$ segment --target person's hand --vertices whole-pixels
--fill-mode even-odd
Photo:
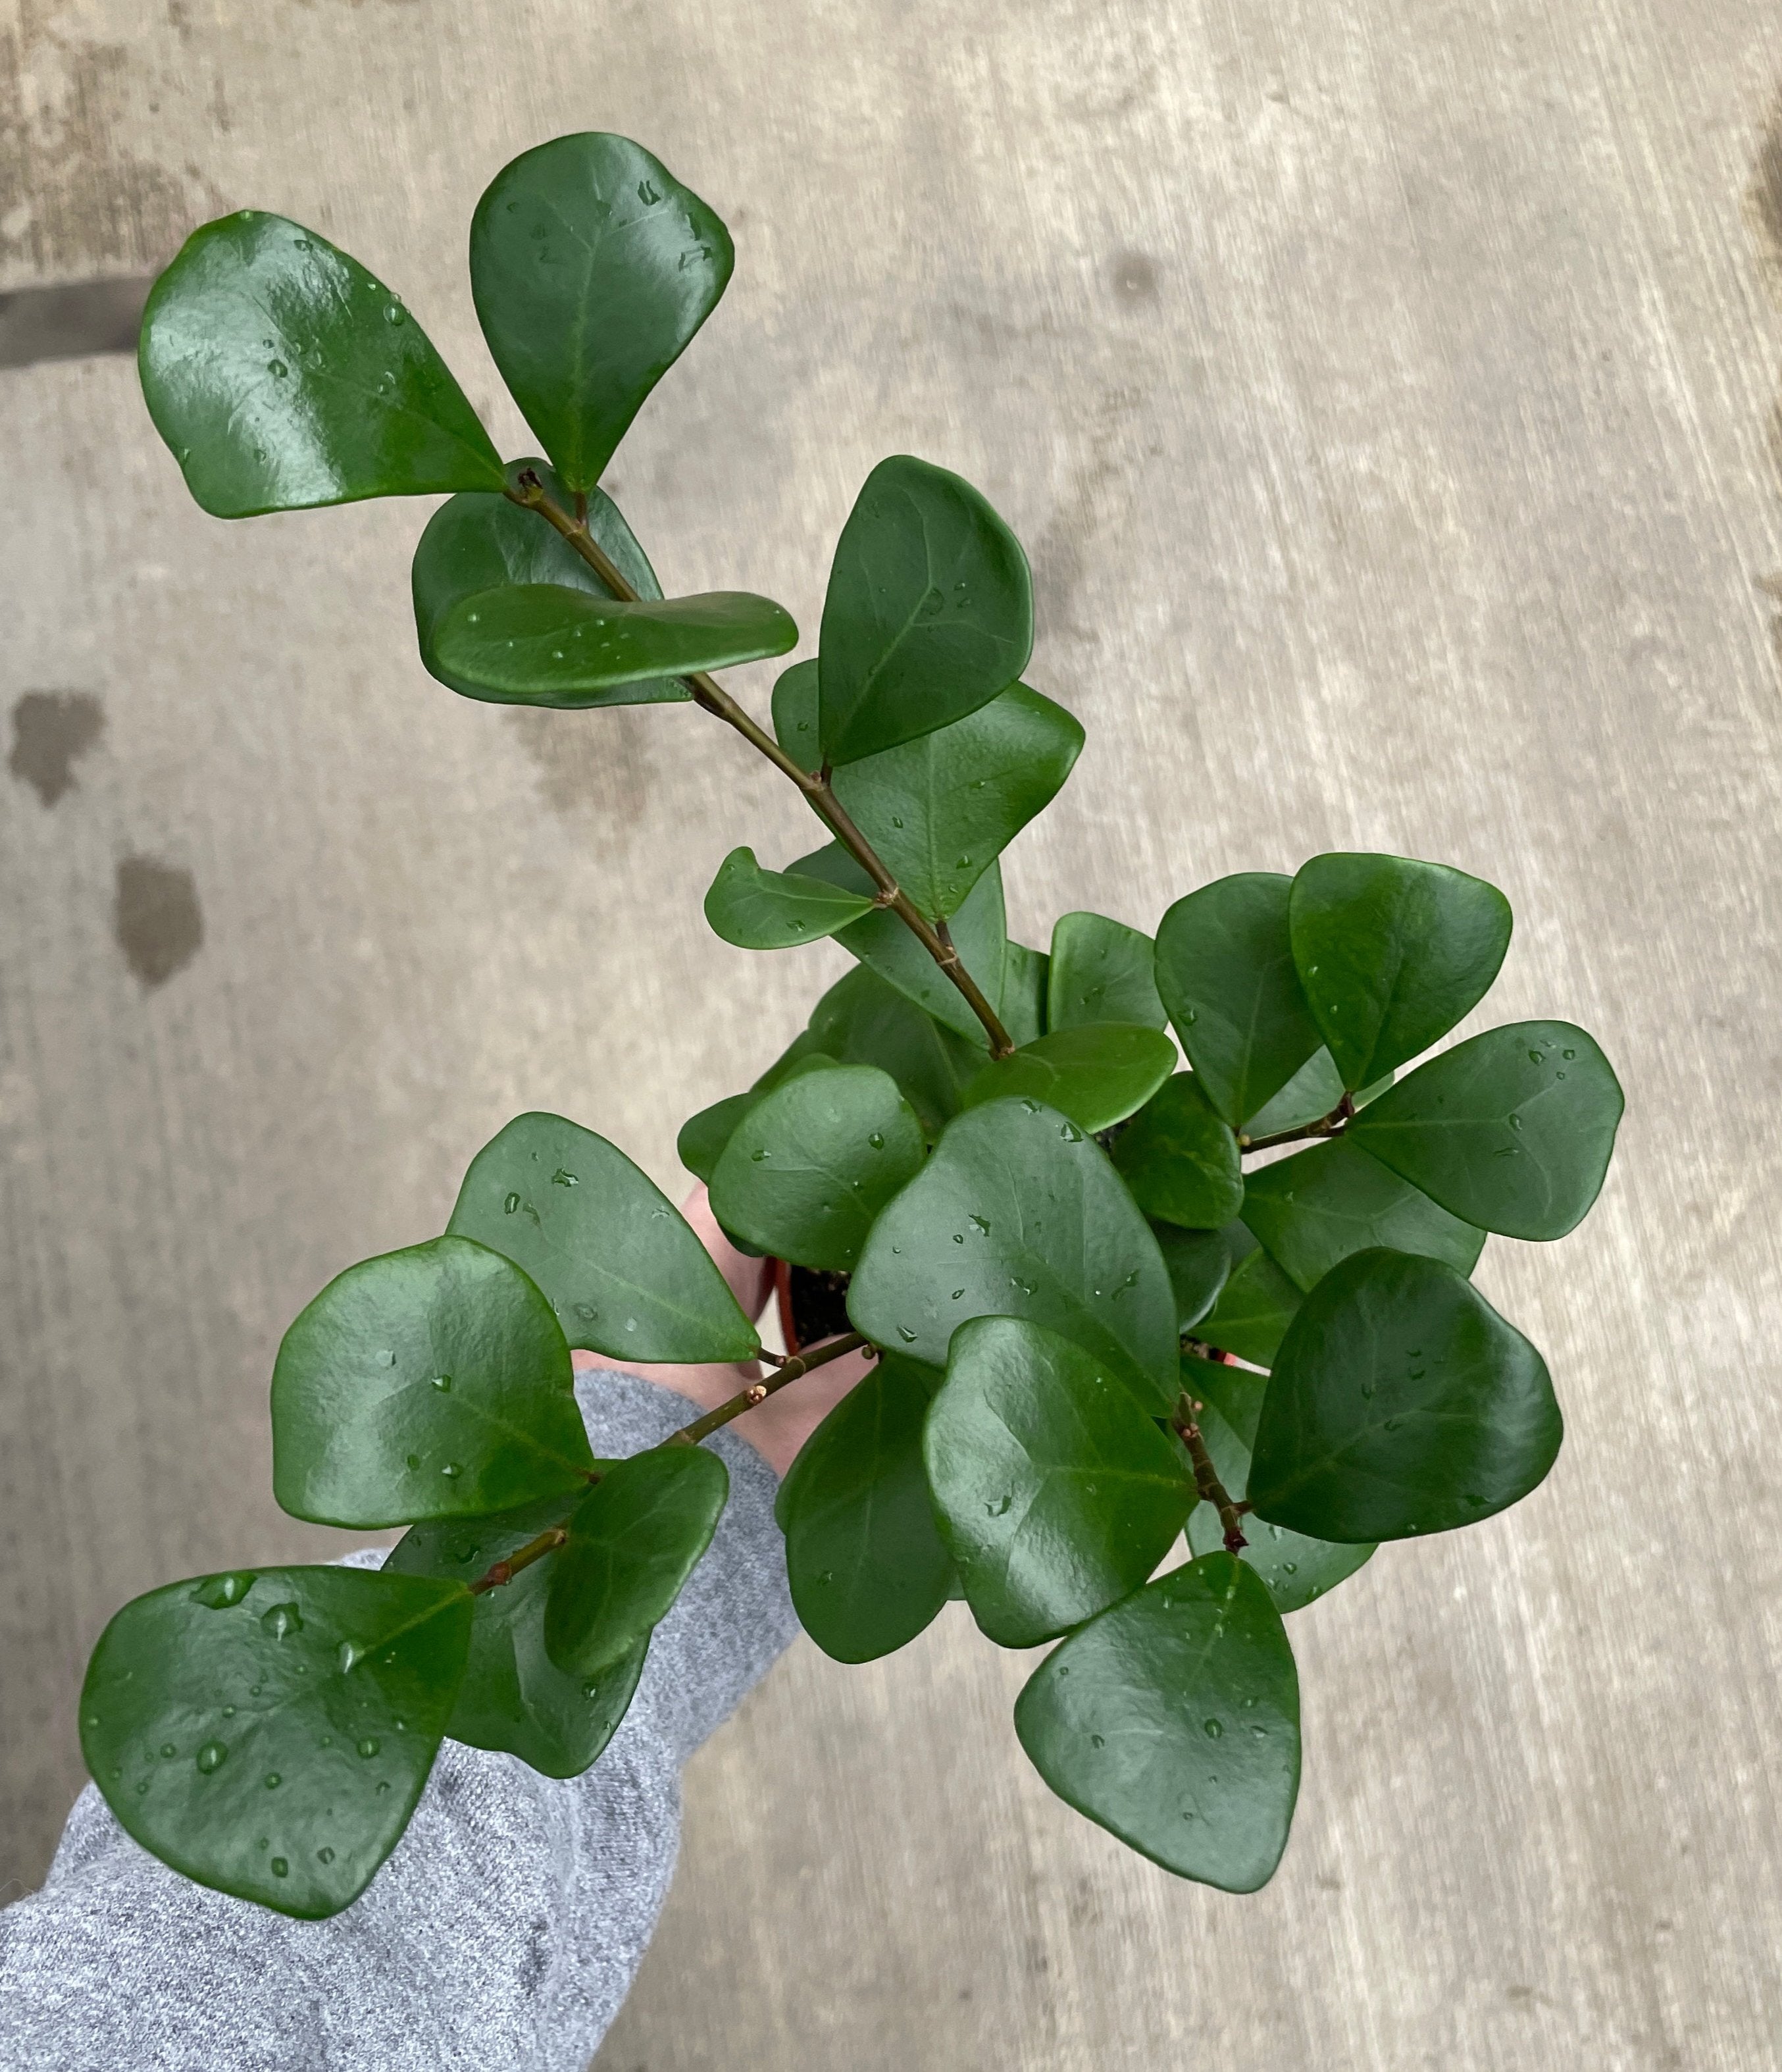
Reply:
[[[752,1443],[782,1477],[821,1418],[866,1374],[872,1363],[864,1350],[849,1354],[794,1381],[736,1420],[733,1429]],[[634,1372],[681,1393],[701,1410],[713,1410],[751,1383],[763,1379],[761,1363],[689,1365],[641,1364],[577,1349],[572,1356],[577,1369],[605,1368]],[[745,1315],[758,1320],[773,1290],[770,1261],[747,1256],[729,1244],[712,1213],[704,1184],[696,1186],[683,1205],[683,1213],[721,1269]]]

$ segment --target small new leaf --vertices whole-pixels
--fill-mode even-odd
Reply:
[[[470,1644],[472,1600],[462,1583],[336,1567],[264,1568],[171,1584],[128,1603],[108,1625],[90,1660],[80,1703],[81,1746],[89,1770],[124,1828],[162,1861],[202,1884],[303,1919],[335,1915],[363,1892],[400,1836],[417,1803],[450,1716]]]
[[[1323,1540],[1356,1543],[1422,1536],[1472,1524],[1521,1499],[1546,1476],[1561,1445],[1562,1419],[1542,1357],[1454,1268],[1435,1260],[1378,1249],[1355,1254],[1332,1269],[1306,1299],[1279,1348],[1256,1433],[1248,1494],[1259,1516]]]
[[[145,310],[138,354],[144,396],[157,429],[179,462],[193,498],[211,515],[231,518],[384,496],[502,489],[503,466],[482,426],[438,354],[398,298],[327,240],[281,216],[244,210],[199,227],[155,283]]]
[[[930,1411],[924,1445],[929,1478],[943,1533],[980,1630],[999,1645],[1020,1648],[1055,1637],[1139,1586],[1167,1552],[1197,1498],[1185,1453],[1101,1361],[1050,1330],[1010,1318],[981,1318],[961,1327],[952,1341],[946,1381]]]
[[[527,420],[573,491],[591,491],[643,403],[716,306],[731,276],[734,249],[724,225],[711,208],[644,149],[620,135],[594,132],[562,136],[523,154],[501,171],[481,199],[472,221],[470,261],[474,301],[491,355]]]
[[[274,1495],[290,1515],[337,1526],[375,1527],[503,1510],[536,1497],[580,1488],[593,1459],[573,1392],[569,1346],[546,1298],[523,1271],[496,1252],[457,1235],[362,1262],[336,1277],[299,1315],[281,1342],[272,1384]]]
[[[1234,1892],[1254,1891],[1271,1877],[1286,1846],[1300,1780],[1300,1718],[1297,1672],[1283,1622],[1261,1581],[1246,1563],[1221,1552],[1173,1571],[1103,1612],[1049,1655],[1021,1692],[1014,1715],[1024,1750],[1056,1794],[1139,1852],[1177,1875]]]
[[[643,1642],[672,1605],[712,1540],[728,1494],[728,1472],[718,1455],[697,1446],[671,1444],[613,1464],[573,1515],[569,1541],[552,1559],[544,1629],[548,1655],[565,1674],[586,1681],[598,1678]]]
[[[478,1153],[466,1172],[448,1228],[452,1235],[470,1238],[515,1261],[543,1293],[569,1344],[636,1361],[688,1363],[745,1360],[759,1349],[759,1338],[704,1247],[673,1205],[634,1164],[608,1141],[560,1116],[535,1112],[514,1119]]]
[[[950,471],[906,455],[881,461],[866,480],[838,541],[826,596],[819,638],[819,721],[823,760],[838,767],[887,750],[966,717],[1017,681],[1032,652],[1033,612],[1030,572],[1018,541],[978,491]]]
[[[704,909],[708,924],[720,938],[737,947],[757,950],[781,949],[823,939],[873,909],[871,896],[852,893],[806,874],[763,870],[750,848],[739,847],[726,856],[704,898]]]

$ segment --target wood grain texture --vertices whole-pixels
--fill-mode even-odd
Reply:
[[[616,0],[6,2],[0,7],[0,289],[153,267],[201,216],[249,203],[309,220],[404,291],[511,452],[527,443],[474,334],[462,253],[474,195],[514,151],[569,127],[635,134],[727,216],[740,257],[728,300],[622,448],[610,479],[671,587],[764,590],[815,633],[829,544],[870,464],[911,450],[980,483],[1032,549],[1042,615],[1033,681],[1084,717],[1090,745],[1063,800],[1009,857],[1013,921],[1029,941],[1082,905],[1143,925],[1205,878],[1359,846],[1447,859],[1506,887],[1519,929],[1488,1018],[1562,1013],[1601,1037],[1630,1095],[1621,1154],[1599,1211],[1562,1250],[1494,1244],[1480,1281],[1548,1354],[1570,1425],[1558,1470],[1529,1503],[1472,1533],[1395,1549],[1294,1624],[1307,1694],[1308,1785],[1281,1875],[1245,1901],[1174,1884],[1067,1812],[1024,1767],[1007,1716],[1025,1664],[975,1641],[956,1607],[903,1659],[844,1671],[801,1645],[692,1768],[681,1874],[601,2071],[1119,2072],[1190,2058],[1269,2072],[1547,2066],[1761,2072],[1782,2033],[1776,1740],[1782,1569],[1773,1429],[1779,1323],[1782,457],[1782,30],[1763,0]],[[7,613],[0,707],[36,696],[0,805],[0,1536],[11,1581],[0,1603],[0,1881],[35,1882],[79,1774],[72,1708],[87,1648],[118,1601],[168,1576],[341,1544],[271,1507],[264,1390],[281,1326],[340,1265],[439,1229],[469,1154],[522,1107],[557,1108],[625,1143],[671,1186],[678,1121],[775,1053],[840,953],[751,960],[704,931],[698,895],[734,844],[780,862],[808,843],[797,808],[694,711],[511,713],[452,698],[419,670],[405,617],[414,505],[216,524],[188,504],[120,360],[0,373]]]

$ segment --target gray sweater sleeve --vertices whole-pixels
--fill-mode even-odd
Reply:
[[[299,1922],[186,1881],[125,1836],[90,1783],[75,1804],[44,1888],[0,1913],[0,2062],[10,2072],[580,2072],[618,2010],[652,1931],[672,1872],[679,1833],[679,1766],[764,1673],[795,1630],[773,1507],[774,1476],[753,1448],[726,1432],[713,1441],[731,1473],[731,1498],[711,1548],[653,1640],[633,1706],[602,1758],[578,1779],[550,1780],[511,1757],[446,1741],[411,1827],[364,1895],[331,1921]],[[578,1394],[597,1454],[626,1455],[658,1442],[687,1417],[685,1400],[634,1376],[595,1370],[578,1376]]]

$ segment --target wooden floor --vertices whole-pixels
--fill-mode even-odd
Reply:
[[[1263,2072],[1768,2071],[1782,2031],[1778,1481],[1782,527],[1782,22],[1770,0],[0,0],[0,290],[151,271],[199,219],[252,204],[316,225],[404,291],[513,452],[529,446],[474,335],[462,259],[470,207],[505,158],[558,130],[607,126],[644,140],[729,219],[740,269],[724,308],[622,450],[610,479],[671,588],[766,590],[815,635],[830,541],[870,463],[911,450],[981,483],[1030,548],[1043,614],[1033,680],[1082,715],[1091,742],[1065,800],[1008,859],[1015,923],[1033,942],[1074,906],[1151,926],[1169,900],[1212,876],[1355,846],[1451,860],[1505,886],[1519,928],[1489,1018],[1563,1014],[1603,1039],[1630,1096],[1620,1158],[1595,1216],[1561,1247],[1491,1246],[1480,1282],[1548,1352],[1570,1425],[1561,1464],[1534,1500],[1479,1531],[1394,1550],[1293,1626],[1307,1692],[1307,1785],[1282,1873],[1248,1901],[1172,1882],[1051,1800],[1017,1754],[1007,1712],[1026,1665],[979,1642],[957,1609],[903,1657],[850,1671],[801,1645],[692,1768],[680,1880],[602,2072],[1139,2072],[1189,2062]],[[264,1391],[282,1326],[339,1267],[440,1229],[469,1154],[522,1107],[557,1108],[628,1145],[669,1185],[684,1115],[750,1077],[795,1029],[838,952],[750,961],[704,930],[699,895],[733,844],[783,859],[811,837],[795,800],[691,708],[575,717],[504,712],[453,698],[420,671],[405,615],[413,504],[218,524],[196,512],[117,356],[1,371],[0,1087],[0,1886],[35,1885],[80,1774],[72,1715],[86,1651],[121,1600],[179,1573],[336,1548],[271,1505]]]

